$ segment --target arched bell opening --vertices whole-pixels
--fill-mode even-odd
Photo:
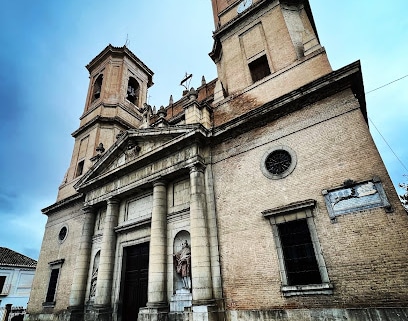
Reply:
[[[130,77],[128,82],[126,99],[133,104],[137,106],[138,106],[139,100],[140,85],[139,84],[135,78],[131,77]]]
[[[92,102],[100,98],[101,94],[103,80],[103,76],[101,73],[96,79],[93,85],[92,94],[91,100]]]

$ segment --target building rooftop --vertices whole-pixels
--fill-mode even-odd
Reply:
[[[26,256],[22,254],[16,252],[10,249],[4,247],[0,247],[0,266],[10,266],[27,267],[31,267],[35,268],[37,264],[37,261]]]

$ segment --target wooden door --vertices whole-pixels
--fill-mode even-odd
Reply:
[[[143,243],[137,245],[125,248],[125,273],[122,287],[124,295],[123,297],[122,321],[136,321],[140,307],[146,307],[147,300],[148,280],[149,249],[149,243]]]

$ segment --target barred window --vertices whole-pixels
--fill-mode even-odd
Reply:
[[[333,294],[333,287],[330,282],[323,256],[318,239],[316,229],[313,218],[313,214],[316,204],[316,200],[306,200],[293,203],[280,207],[263,211],[262,213],[265,218],[269,219],[271,225],[278,257],[282,286],[282,292],[285,297],[300,295]]]
[[[53,307],[55,304],[60,274],[61,269],[63,264],[65,260],[64,259],[60,259],[49,263],[50,271],[50,275],[46,296],[45,301],[43,304],[44,307]]]
[[[322,282],[309,230],[305,219],[283,223],[277,225],[282,246],[286,271],[287,273],[288,285],[297,285],[318,284]]]

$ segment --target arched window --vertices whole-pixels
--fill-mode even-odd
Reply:
[[[98,76],[93,85],[92,96],[92,102],[95,100],[100,98],[101,90],[102,88],[103,76],[102,74]]]
[[[139,84],[135,78],[131,77],[130,77],[128,82],[127,93],[126,99],[135,105],[138,105],[139,101],[139,94],[140,88]]]

